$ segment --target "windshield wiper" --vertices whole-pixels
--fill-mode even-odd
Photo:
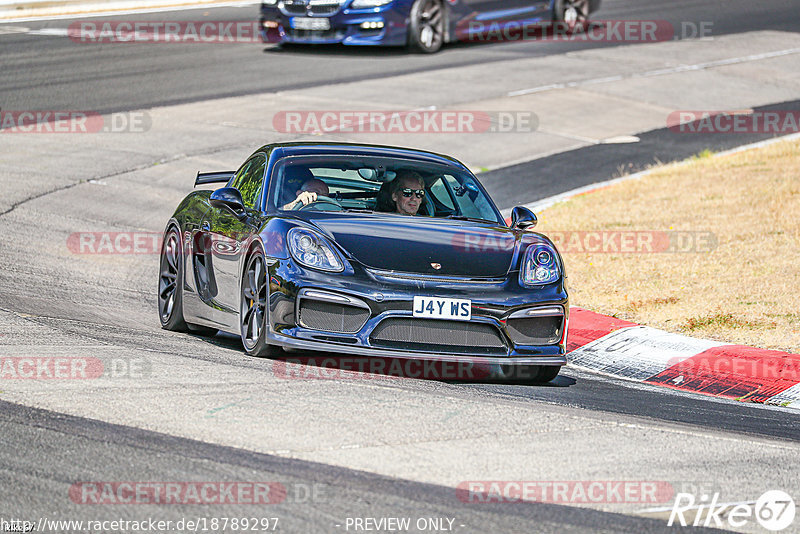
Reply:
[[[495,220],[491,220],[479,218],[470,217],[462,215],[452,214],[445,217],[446,218],[455,220],[459,220],[475,222],[484,222],[497,224],[499,222]]]
[[[361,213],[374,213],[374,210],[363,208],[347,208],[342,211],[348,212]]]

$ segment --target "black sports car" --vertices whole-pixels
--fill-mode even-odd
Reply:
[[[158,305],[161,324],[165,329],[215,333],[220,330],[240,335],[246,352],[251,355],[277,355],[279,348],[334,352],[354,355],[481,363],[497,369],[500,376],[508,376],[507,370],[525,366],[537,369],[536,381],[551,381],[564,363],[569,306],[562,260],[551,240],[531,230],[537,217],[524,207],[513,209],[510,228],[478,180],[463,164],[452,158],[419,150],[369,145],[301,142],[263,145],[235,172],[199,173],[194,184],[225,183],[221,189],[193,191],[182,201],[167,224],[161,253]]]

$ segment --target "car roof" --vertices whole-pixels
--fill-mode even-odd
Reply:
[[[321,155],[366,156],[394,157],[458,167],[463,170],[468,170],[464,164],[454,158],[444,155],[417,149],[390,146],[367,144],[331,142],[315,142],[292,142],[268,144],[260,148],[258,152],[272,152],[272,156],[277,158],[292,156]]]

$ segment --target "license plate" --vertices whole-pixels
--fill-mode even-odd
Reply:
[[[327,18],[295,17],[291,19],[291,27],[295,29],[304,30],[326,30],[330,29],[330,20]]]
[[[415,295],[413,305],[413,317],[439,319],[460,320],[467,321],[471,319],[471,301],[466,299],[458,299],[416,296]]]

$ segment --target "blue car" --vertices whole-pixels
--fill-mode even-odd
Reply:
[[[601,0],[263,0],[261,7],[261,37],[264,42],[286,43],[405,46],[416,52],[435,53],[447,42],[470,40],[475,32],[485,32],[493,25],[511,25],[561,22],[571,29],[587,22],[590,14],[598,9]]]

